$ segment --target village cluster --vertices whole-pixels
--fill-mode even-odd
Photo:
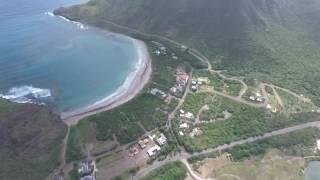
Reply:
[[[161,147],[167,144],[167,139],[163,133],[157,132],[155,133],[153,133],[153,134],[143,138],[136,143],[130,146],[128,152],[128,156],[130,157],[134,157],[141,153],[141,152],[145,152],[149,157],[149,158],[153,158],[161,151]]]
[[[190,137],[193,137],[201,135],[202,133],[201,129],[199,127],[191,128],[189,124],[191,124],[194,119],[195,118],[193,113],[184,111],[183,109],[180,109],[179,114],[179,134],[180,136],[184,136],[188,133]]]

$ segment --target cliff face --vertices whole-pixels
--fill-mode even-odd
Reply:
[[[0,166],[0,177],[7,179],[45,179],[53,169],[59,165],[59,156],[62,140],[66,132],[66,127],[62,122],[57,115],[52,114],[47,108],[39,106],[27,104],[17,104],[5,101],[0,99],[0,158],[3,162]]]

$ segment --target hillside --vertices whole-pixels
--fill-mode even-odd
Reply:
[[[320,2],[316,0],[196,0],[129,0],[92,0],[88,3],[70,8],[62,8],[55,11],[56,14],[62,15],[74,20],[109,29],[116,30],[109,27],[111,22],[146,33],[161,35],[186,44],[199,50],[210,58],[215,68],[227,70],[229,74],[242,75],[268,81],[312,97],[320,105],[320,90],[318,84],[320,77],[319,69],[320,65],[320,36],[317,32],[320,25]]]
[[[1,100],[0,101],[0,158],[2,162],[0,166],[0,179],[22,179],[26,180],[45,179],[53,169],[59,165],[59,156],[62,140],[66,132],[66,126],[60,121],[59,117],[53,114],[46,108],[28,104],[16,104]]]

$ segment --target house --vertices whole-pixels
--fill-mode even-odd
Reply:
[[[190,134],[190,137],[193,137],[201,135],[203,133],[200,128],[196,127],[198,128],[194,128]]]
[[[88,176],[81,177],[80,180],[95,180],[96,179],[94,175],[86,175]]]
[[[150,95],[151,94],[155,96],[157,96],[163,98],[167,97],[167,94],[161,90],[157,89],[158,88],[154,88],[150,91]]]
[[[139,139],[138,143],[141,149],[147,148],[146,147],[149,142],[149,139],[148,138],[144,138],[146,139],[140,140]]]
[[[92,173],[94,169],[94,165],[93,165],[92,161],[85,161],[79,164],[79,166],[78,171],[80,175],[90,174]]]
[[[257,100],[256,99],[255,96],[250,96],[249,99],[253,101]]]
[[[268,109],[272,109],[272,106],[269,104],[267,104],[266,108]]]
[[[179,127],[181,129],[185,129],[189,128],[189,125],[186,123],[182,123],[184,124],[180,124]]]
[[[161,52],[159,50],[155,50],[154,52],[157,56],[161,55]]]
[[[181,131],[179,131],[179,135],[182,136],[184,136],[184,133]]]
[[[157,151],[158,153],[161,149],[158,145],[154,145],[154,146],[150,148],[147,152],[147,154],[151,157],[152,157],[157,154]]]
[[[193,119],[194,117],[194,115],[192,113],[188,112],[185,114],[185,117],[189,119]]]
[[[197,91],[198,87],[197,85],[192,85],[191,88],[192,91]]]
[[[175,86],[170,88],[170,92],[174,94],[178,92],[176,91],[178,91],[176,87]]]
[[[315,142],[317,142],[317,149],[320,150],[320,139],[319,139]]]
[[[161,146],[165,145],[167,141],[167,139],[164,135],[163,133],[159,133],[161,134],[156,138],[156,142]]]

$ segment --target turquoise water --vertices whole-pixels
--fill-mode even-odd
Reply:
[[[305,174],[305,180],[320,180],[320,161],[313,161],[309,163],[306,169]]]
[[[125,80],[128,74],[132,71],[137,60],[137,53],[134,45],[130,40],[109,35],[93,28],[83,27],[81,25],[66,21],[61,18],[48,15],[49,12],[56,8],[82,2],[73,0],[0,0],[0,96],[19,102],[45,102],[59,112],[64,112],[86,106],[95,102],[102,98],[112,94]]]

